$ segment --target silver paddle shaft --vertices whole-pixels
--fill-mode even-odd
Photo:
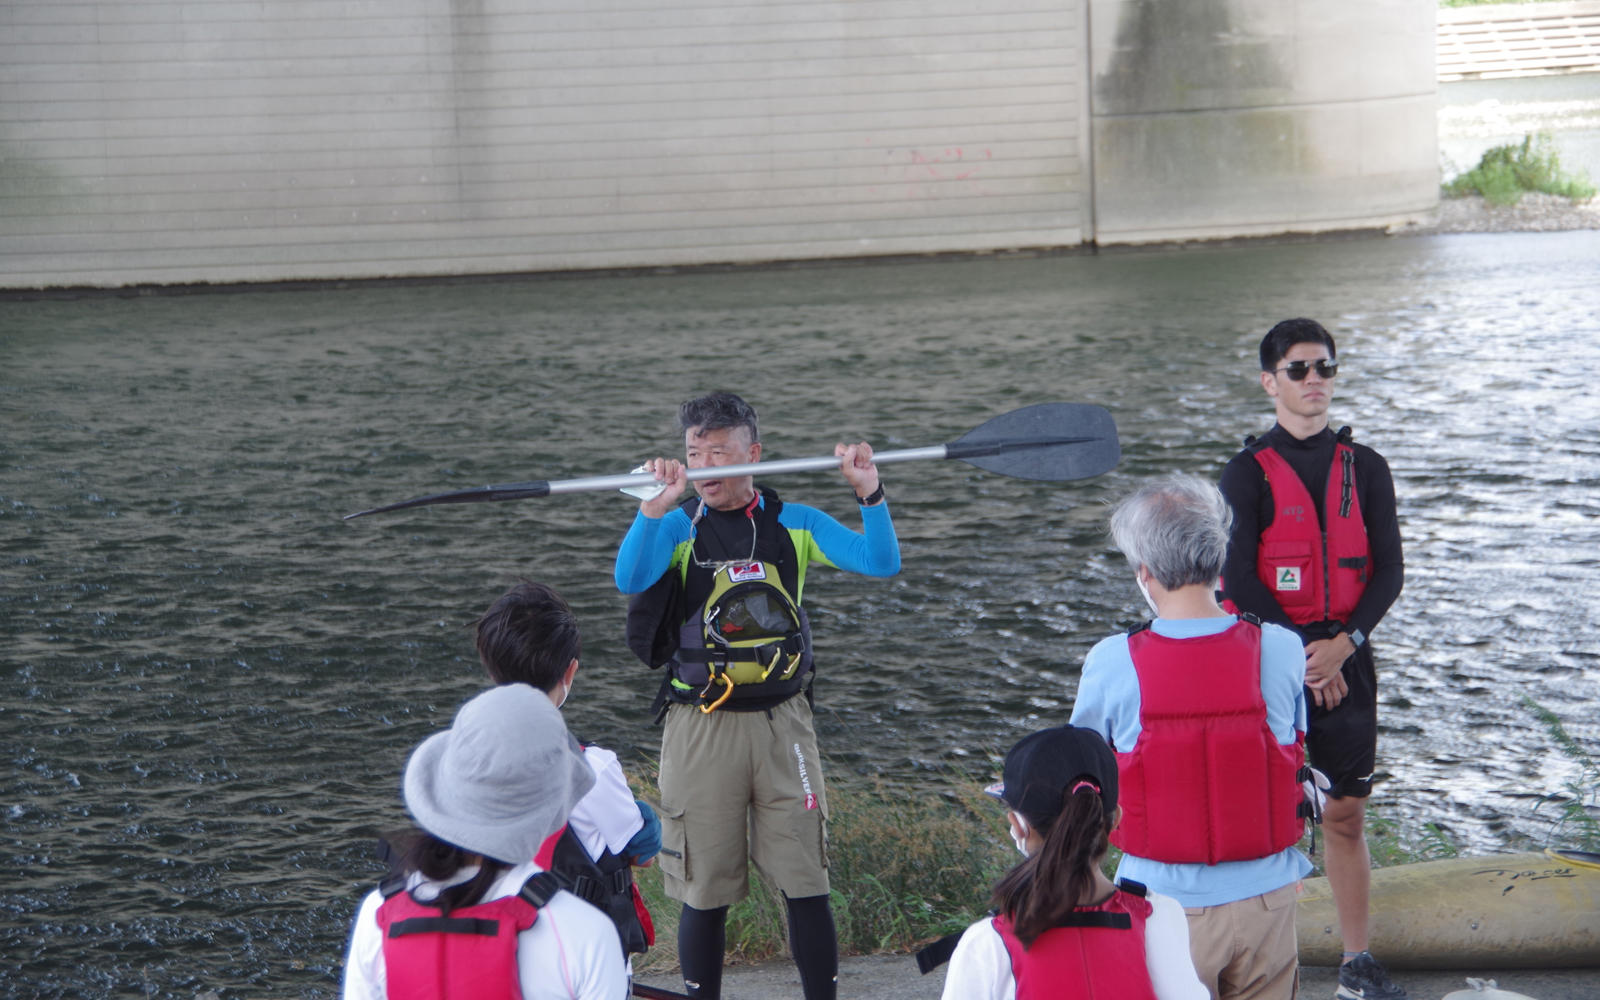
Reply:
[[[723,466],[714,466],[687,470],[688,482],[765,475],[838,470],[842,461],[838,455]],[[634,473],[548,482],[549,494],[610,491],[658,483],[652,473]],[[947,458],[947,445],[934,446],[874,453],[873,464],[882,465],[927,460],[942,460]]]

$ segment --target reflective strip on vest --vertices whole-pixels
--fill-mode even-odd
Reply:
[[[1124,915],[1130,920],[1127,928],[1091,926],[1057,927],[1043,932],[1025,949],[1005,916],[996,916],[992,923],[1008,951],[1016,987],[1016,1000],[1053,1000],[1071,997],[1115,998],[1119,1000],[1157,1000],[1149,975],[1145,951],[1145,925],[1153,909],[1149,901],[1119,890],[1104,905],[1074,909],[1073,915]]]
[[[454,910],[445,919],[440,909],[416,901],[409,892],[399,892],[385,901],[376,912],[382,937],[388,1000],[523,1000],[517,960],[518,933],[535,925],[539,910],[521,896],[510,896]],[[484,924],[498,925],[495,934],[486,934]],[[470,933],[455,932],[470,925],[475,929]]]
[[[1357,605],[1371,574],[1371,554],[1355,482],[1353,449],[1342,442],[1336,446],[1323,505],[1326,530],[1319,524],[1313,500],[1297,473],[1273,448],[1265,447],[1254,454],[1266,475],[1273,504],[1273,521],[1261,534],[1257,558],[1257,576],[1277,600],[1289,619],[1299,625],[1328,620],[1347,621]]]
[[[1241,620],[1220,634],[1180,639],[1164,637],[1147,628],[1128,637],[1129,650],[1139,680],[1141,732],[1131,753],[1117,753],[1122,823],[1110,838],[1125,853],[1164,863],[1215,863],[1265,858],[1299,842],[1305,826],[1298,809],[1303,798],[1298,773],[1305,760],[1300,733],[1293,744],[1280,745],[1270,728],[1261,687],[1261,634],[1259,626]]]

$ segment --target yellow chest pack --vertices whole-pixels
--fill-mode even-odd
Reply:
[[[694,691],[707,713],[723,706],[743,686],[747,697],[781,693],[780,689],[798,681],[810,661],[809,625],[804,612],[788,593],[774,564],[757,561],[719,564],[715,570],[710,595],[682,626],[672,685],[685,693]]]

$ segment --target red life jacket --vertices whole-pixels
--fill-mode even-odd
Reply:
[[[1180,639],[1164,637],[1144,626],[1129,635],[1129,650],[1139,681],[1141,733],[1132,752],[1117,754],[1123,820],[1110,839],[1126,853],[1165,863],[1215,863],[1263,858],[1296,844],[1303,833],[1303,733],[1290,745],[1281,745],[1269,727],[1261,685],[1261,630],[1254,617],[1242,619],[1220,634]]]
[[[1291,621],[1300,625],[1322,621],[1347,621],[1357,605],[1369,579],[1371,552],[1356,489],[1353,450],[1348,443],[1349,431],[1340,430],[1323,505],[1325,528],[1319,525],[1311,494],[1293,468],[1270,446],[1257,448],[1254,456],[1266,474],[1275,512],[1271,523],[1261,535],[1257,559],[1257,574]]]
[[[1153,906],[1142,897],[1144,888],[1125,882],[1124,887],[1100,906],[1076,908],[1064,924],[1045,931],[1026,947],[1015,934],[1009,920],[1001,914],[992,920],[1009,954],[1018,1000],[1157,1000],[1148,971],[1145,950],[1145,927]]]
[[[441,909],[415,900],[408,891],[394,891],[377,910],[376,919],[382,935],[388,1000],[523,1000],[517,961],[518,933],[535,925],[539,911],[559,889],[556,879],[545,871],[530,877],[518,894],[443,913]]]

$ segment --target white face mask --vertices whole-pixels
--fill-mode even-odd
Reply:
[[[1027,821],[1019,814],[1015,814],[1014,824],[1011,828],[1011,836],[1018,851],[1025,857],[1029,856],[1026,842],[1029,831]],[[1022,833],[1018,836],[1018,828]]]
[[[555,703],[555,704],[558,709],[562,707],[570,694],[571,684],[566,684],[563,688],[563,692],[559,701]]]
[[[1142,577],[1136,575],[1136,583],[1148,605],[1156,617],[1160,618],[1160,612],[1152,598],[1147,584]]]

